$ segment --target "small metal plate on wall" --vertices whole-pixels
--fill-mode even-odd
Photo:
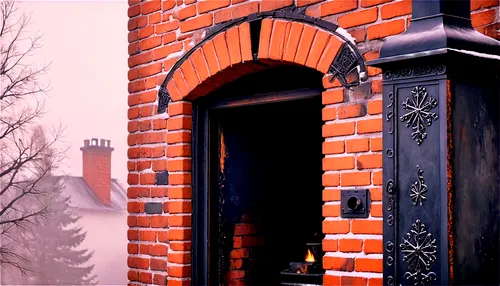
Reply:
[[[162,203],[158,202],[146,202],[145,205],[145,213],[148,214],[162,214],[163,209],[162,207]]]
[[[341,190],[341,218],[367,218],[369,215],[370,203],[369,190],[366,189],[362,190]]]

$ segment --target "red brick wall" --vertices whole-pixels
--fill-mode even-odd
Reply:
[[[233,249],[230,253],[230,265],[229,270],[226,274],[225,281],[226,285],[250,285],[251,280],[249,280],[248,273],[251,273],[256,264],[251,260],[252,256],[255,252],[256,248],[263,245],[264,241],[262,236],[259,236],[259,231],[257,223],[251,214],[247,214],[242,217],[240,223],[235,224],[233,240]]]
[[[176,0],[142,2],[135,0],[129,0],[129,87],[128,136],[129,202],[129,285],[162,284],[168,276],[169,285],[190,285],[190,268],[192,192],[191,185],[191,100],[210,91],[202,88],[200,82],[227,66],[245,61],[244,50],[239,60],[233,63],[222,57],[210,57],[208,45],[203,52],[195,53],[182,69],[183,76],[176,75],[168,88],[174,102],[169,105],[168,114],[156,114],[158,87],[178,59],[204,38],[206,29],[215,24],[261,11],[267,11],[290,5],[307,6],[306,14],[336,23],[348,31],[356,40],[357,46],[367,60],[377,58],[383,38],[403,32],[409,24],[412,1],[370,0],[345,0],[341,1],[301,0],[262,1],[226,0],[214,1]],[[329,77],[324,77],[323,109],[324,169],[323,215],[324,249],[325,285],[382,284],[382,154],[381,131],[382,127],[381,70],[368,67],[369,81],[363,87],[350,91],[328,82]],[[371,213],[369,219],[340,219],[340,189],[348,189],[356,186],[370,188],[372,201]],[[499,0],[472,1],[471,5],[473,26],[482,33],[499,38]],[[164,214],[152,216],[144,214],[144,202],[164,201]],[[169,186],[155,186],[155,172],[169,170]],[[241,24],[238,41],[244,46],[246,27]],[[273,58],[276,52],[271,46],[271,53],[266,52],[263,58]],[[204,70],[197,69],[199,60],[204,64]],[[220,37],[209,42],[216,45]],[[232,37],[229,30],[225,37]],[[279,20],[275,25],[283,25]],[[231,53],[231,40],[228,44]]]
[[[111,154],[114,148],[110,148],[109,143],[106,143],[102,141],[95,141],[95,145],[91,142],[89,142],[91,146],[85,146],[81,148],[82,152],[82,158],[83,164],[82,169],[83,175],[83,179],[101,201],[103,204],[109,204],[111,199]],[[87,144],[88,140],[85,140],[85,144]]]

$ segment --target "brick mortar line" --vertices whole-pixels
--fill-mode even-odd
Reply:
[[[132,174],[137,174],[139,175],[144,174],[148,174],[157,173],[153,171],[151,167],[140,171],[129,172]]]
[[[343,251],[337,250],[339,251],[325,251],[325,255],[323,256],[334,258],[349,258],[356,259],[360,258],[363,259],[378,260],[382,260],[384,258],[368,257],[367,256],[377,255],[381,255],[383,254],[375,253],[367,253],[363,251],[365,250],[359,251]],[[354,255],[349,255],[352,254]]]
[[[163,187],[167,187],[167,185],[163,185],[149,184],[150,185],[144,184],[130,184],[129,182],[129,187],[136,188],[136,187],[141,188],[146,188],[157,187],[161,188]],[[136,174],[135,172],[134,174]]]
[[[141,258],[146,259],[151,258],[149,254],[143,254],[139,253],[135,254],[131,253],[128,253],[128,257],[137,258]]]
[[[326,141],[323,142],[329,142],[344,141],[354,139],[364,139],[364,138],[368,139],[375,138],[380,138],[380,136],[382,132],[374,132],[372,133],[358,134],[346,135],[334,136],[328,137],[324,137],[322,138]],[[372,137],[369,136],[374,136]]]
[[[192,114],[177,114],[175,115],[170,116],[168,117],[173,119],[176,118],[191,118],[193,117]]]
[[[128,110],[139,107],[146,107],[150,106],[154,108],[154,107],[158,105],[154,102],[149,102],[145,103],[140,103],[136,105],[130,106],[129,106]],[[155,115],[150,115],[153,116]]]
[[[160,132],[168,131],[168,133],[179,133],[188,131],[188,133],[192,133],[192,129],[178,130],[173,130],[169,131],[166,129],[165,129],[162,131]],[[177,142],[180,143],[190,143],[188,142]]]
[[[381,217],[371,217],[371,216],[367,218],[343,218],[339,216],[337,217],[325,217],[324,221],[351,221],[349,222],[356,221],[383,221],[383,218]]]
[[[179,217],[184,217],[182,216],[188,217],[192,216],[192,212],[188,212],[190,213],[168,213],[168,216]]]
[[[171,248],[169,248],[168,253],[168,254],[172,253],[173,254],[191,254],[191,251],[179,251],[171,250]]]
[[[135,65],[132,67],[128,67],[127,75],[127,79],[129,83],[139,80],[154,77],[161,75],[168,74],[172,68],[165,69],[165,61],[170,60],[179,60],[186,52],[184,47],[179,51],[173,52],[163,57],[146,62]],[[161,62],[162,66],[161,71],[155,74],[150,75],[143,77],[138,77],[132,80],[128,79],[128,72],[132,70],[139,69],[153,65]],[[166,44],[161,44],[161,45],[148,50],[142,51],[139,54],[129,55],[129,58],[132,57],[147,53],[148,52],[153,52],[162,48],[167,47],[171,47],[177,44],[183,44],[184,40],[179,40],[181,41],[176,40],[176,41]],[[154,36],[158,36],[162,37],[162,35],[152,35]],[[141,39],[141,41],[150,38]],[[179,55],[178,58],[174,56]],[[132,94],[137,92],[133,92]]]
[[[166,187],[171,188],[184,188],[182,187],[187,188],[185,187],[190,188],[193,186],[190,184],[186,184],[182,185],[166,185]]]
[[[136,198],[130,198],[129,201],[131,202],[148,203],[148,202],[155,203],[162,202],[160,203],[169,202],[164,199],[169,197],[138,197]],[[145,212],[140,212],[138,213],[133,213],[136,214],[140,214],[144,213],[145,215]],[[162,213],[162,215],[168,214],[170,213]],[[149,214],[147,215],[151,215],[153,214]]]
[[[127,76],[127,77],[129,83],[137,80],[164,74],[166,71],[164,67],[164,64],[166,57],[162,58],[139,64],[136,65],[132,67],[128,67]],[[147,77],[138,77],[132,80],[128,79],[128,73],[133,70],[139,70],[142,68],[146,67],[151,66],[158,63],[162,63],[162,67],[160,71],[154,74],[146,76]],[[183,42],[181,41],[176,41],[166,44],[162,44],[156,47],[146,50],[145,50],[133,55],[129,55],[129,58],[132,57],[140,55],[148,52],[152,52],[159,49],[163,47],[170,47],[176,44],[181,43]],[[162,37],[162,35],[152,35],[152,37]],[[150,39],[149,37],[139,41],[139,42],[145,40]]]
[[[133,133],[130,133],[129,131],[129,135],[133,135],[148,134],[159,134],[164,133],[166,134],[168,130],[166,128],[164,129],[160,129],[156,130],[152,129],[144,131],[139,131],[139,130]],[[162,142],[157,142],[159,143],[146,143],[142,145],[153,144],[162,144]],[[183,131],[181,130],[173,130],[168,132],[173,133],[176,131]],[[191,129],[187,130],[185,131],[191,131]],[[146,120],[141,120],[144,121]],[[183,143],[185,143],[184,141]]]
[[[328,125],[336,123],[340,123],[357,122],[372,119],[377,119],[382,118],[382,114],[378,114],[374,115],[367,114],[362,116],[349,118],[342,119],[338,119],[326,121],[323,121],[324,124],[322,125]]]
[[[148,243],[141,241],[138,243],[134,243],[132,244],[137,244],[138,246],[143,245],[163,245],[168,246],[168,243],[164,242],[158,242]],[[128,243],[131,244],[133,243]]]
[[[190,281],[191,279],[192,278],[187,278],[183,277],[185,278],[177,277],[169,277],[168,276],[169,280],[178,281]]]
[[[357,171],[361,172],[365,171],[367,172],[371,172],[375,169],[381,169],[377,167],[378,168],[358,168],[355,166],[356,167],[345,169],[334,169],[330,170],[330,169],[327,170],[323,170],[324,172],[333,171],[339,172],[341,174],[346,172],[344,171]]]
[[[141,255],[145,256],[143,257],[138,257],[151,260],[149,259],[154,259],[161,260],[166,262],[168,258],[166,257],[168,256],[155,256],[148,254],[138,254]],[[147,269],[143,269],[141,270],[148,271],[162,271],[160,270],[153,270],[149,268]],[[129,257],[136,257],[132,255],[138,255],[136,254],[129,254]],[[140,267],[139,269],[141,269]]]
[[[343,252],[339,251],[331,252],[333,251],[329,251],[325,253],[325,256],[329,257],[354,258],[374,259],[383,259],[383,254],[366,254],[362,252]],[[334,255],[336,254],[342,254],[340,255]]]
[[[149,88],[144,90],[141,90],[133,92],[128,92],[127,90],[127,100],[129,97],[136,96],[141,96],[143,94],[148,93],[152,91],[159,91],[159,85],[157,85],[157,86],[153,88]],[[126,105],[130,107],[132,107],[128,105],[128,104]],[[131,82],[130,80],[129,83]]]
[[[153,123],[156,120],[161,120],[159,121],[165,120],[165,121],[169,118],[158,118],[152,119],[148,118],[144,119],[144,117],[140,117],[136,118],[127,120],[131,123],[134,123],[141,124],[145,122]],[[135,131],[128,131],[129,134],[134,134],[147,133],[153,131],[161,131],[168,130],[165,128],[160,128],[154,129],[154,127],[152,125],[150,129],[145,130],[141,130],[139,126],[137,126],[137,130]]]
[[[176,266],[180,267],[191,266],[191,263],[181,264],[182,263],[169,262],[169,261],[166,263],[170,265],[168,266]]]
[[[131,268],[140,273],[147,273],[164,276],[167,277],[166,272],[166,270],[159,270],[145,269],[135,268]],[[144,285],[159,285],[157,284],[152,284],[154,283],[149,284],[145,284],[138,281],[129,280],[129,281],[133,281],[134,283],[138,282]]]
[[[159,86],[155,86],[155,88],[151,88],[144,90],[133,92],[129,92],[127,91],[128,96],[127,98],[132,96],[139,95],[150,92],[154,90],[160,91],[159,90]],[[129,81],[129,83],[132,82],[134,81]]]
[[[333,137],[328,137],[324,139],[334,139],[332,140],[327,140],[323,142],[332,142],[343,141],[359,139],[371,139],[382,138],[381,135],[382,132],[378,132],[380,133],[367,133],[366,136],[362,137],[351,135],[345,135]],[[341,137],[346,137],[346,139],[342,139],[334,140]],[[354,138],[349,138],[348,139],[347,137],[352,137]]]
[[[340,200],[336,201],[332,201],[324,202],[323,205],[339,205],[340,207],[341,202],[340,204]]]
[[[190,202],[193,200],[189,199],[171,199],[173,198],[169,199],[169,202]]]
[[[185,230],[190,230],[193,228],[190,226],[169,226],[168,229]],[[172,241],[192,241],[190,240],[169,240]]]
[[[144,122],[150,121],[152,124],[152,121],[157,120],[166,120],[170,117],[169,116],[165,114],[157,114],[153,115],[144,115],[142,116],[140,115],[134,118],[128,118],[128,121],[128,122],[140,124]],[[147,130],[141,130],[139,126],[137,126],[137,130],[130,132],[129,130],[129,134],[142,133],[147,133],[153,131],[165,131],[167,127],[158,129],[153,129],[153,126],[149,127],[151,128]],[[150,105],[151,104],[140,104],[132,106],[130,106],[127,110],[127,114],[129,110],[136,108],[146,107]],[[153,108],[157,108],[156,104]],[[127,130],[129,126],[127,123]]]
[[[128,105],[127,112],[136,108],[148,107],[149,106],[153,107],[153,109],[158,106],[156,102],[157,100],[153,102],[148,102],[140,103],[133,105]],[[142,119],[146,120],[150,117],[153,117],[161,114],[153,114],[155,115],[139,116],[135,118],[128,118],[129,121],[138,121]],[[162,117],[164,117],[166,116],[164,113]],[[158,118],[161,119],[163,118]]]
[[[166,143],[161,142],[163,143],[151,143],[139,144],[128,146],[129,150],[131,148],[151,148],[158,147],[167,146],[167,143],[165,142]],[[169,143],[168,145],[187,144],[191,144],[182,142],[180,144],[178,143],[172,144],[174,143]],[[128,133],[131,134],[145,134],[149,132],[139,132],[137,133]],[[163,131],[167,129],[165,129],[162,131],[159,132],[165,132]],[[152,133],[154,132],[150,132],[148,133]],[[154,130],[157,131],[159,130]]]
[[[374,151],[368,150],[368,151],[348,152],[333,154],[323,154],[324,157],[322,158],[342,158],[353,157],[357,159],[358,156],[374,155],[378,155],[382,154],[382,151]],[[367,168],[370,169],[375,169],[373,168]]]
[[[167,73],[167,70],[165,70],[164,63],[167,60],[171,60],[168,57],[173,54],[178,53],[184,51],[184,47],[179,51],[173,52],[164,57],[151,60],[151,61],[146,62],[135,65],[132,67],[128,66],[127,77],[128,80],[128,72],[134,69],[137,69],[159,63],[162,63],[162,69],[159,73],[145,77],[140,77],[133,80],[129,80],[127,81],[132,82],[138,79],[142,79],[164,73]],[[176,40],[175,41],[167,44],[162,44],[156,47],[147,50],[141,51],[138,53],[133,55],[129,55],[128,59],[132,57],[137,57],[146,53],[154,53],[155,50],[159,50],[165,47],[171,47],[178,44],[183,44],[184,40]],[[153,34],[145,38],[138,40],[137,43],[139,43],[144,40],[159,36],[160,38],[169,33],[169,32],[162,34]],[[182,56],[177,57],[181,58]]]
[[[356,159],[358,156],[371,155],[375,155],[382,154],[382,151],[375,151],[367,150],[369,151],[365,151],[347,152],[340,153],[328,154],[323,154],[324,157],[322,158],[334,158],[353,157],[353,155]]]
[[[174,143],[169,143],[168,146],[176,146],[187,145],[185,146],[189,145],[193,145],[191,143],[185,142],[178,142]]]
[[[369,184],[371,185],[367,185],[349,186],[339,186],[341,185],[334,187],[323,187],[325,188],[324,191],[329,190],[350,190],[358,188],[368,188],[373,189],[380,188],[383,186],[381,185],[377,185]],[[340,201],[338,200],[330,200],[333,201]]]
[[[354,234],[350,233],[348,234],[326,234],[324,239],[329,240],[348,239],[352,239],[357,238],[355,239],[372,240],[383,240],[383,235],[371,234]]]
[[[132,158],[128,157],[129,162],[130,161],[137,162],[147,162],[164,161],[168,161],[168,162],[177,160],[181,160],[192,159],[192,157],[168,157],[164,155],[165,156],[159,157],[138,157]],[[163,170],[166,171],[168,170]]]
[[[170,174],[168,175],[175,174],[192,174],[192,171],[173,171],[168,173]],[[178,185],[174,185],[170,184],[167,186],[176,186]]]
[[[322,110],[330,108],[336,108],[349,106],[366,103],[367,105],[368,103],[369,102],[374,101],[382,99],[381,95],[379,99],[379,97],[375,98],[378,94],[376,94],[371,97],[372,98],[367,99],[363,99],[352,101],[348,101],[339,103],[335,103],[323,105]]]
[[[361,170],[347,169],[349,170],[328,170],[324,171],[324,174],[336,174],[347,173],[351,173],[364,172]],[[374,169],[370,169],[367,171],[365,172],[381,171],[384,169],[380,168],[372,168]]]
[[[136,226],[132,227],[129,227],[129,230],[141,230],[150,231],[167,230],[167,227],[160,227],[156,228],[141,226]],[[132,240],[134,241],[147,242],[152,243],[156,243],[153,241],[142,240],[138,239],[140,240]],[[157,242],[160,243],[164,243],[162,242]],[[144,215],[147,216],[149,215]]]
[[[349,272],[345,271],[326,270],[325,275],[328,276],[353,277],[372,278],[383,278],[383,273],[369,272],[363,272],[353,271]]]

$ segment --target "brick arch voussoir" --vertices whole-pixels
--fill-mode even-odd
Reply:
[[[326,75],[331,73],[331,80],[336,79],[343,85],[347,87],[358,85],[360,80],[365,80],[365,61],[353,43],[348,40],[335,24],[292,12],[264,12],[251,15],[214,27],[203,40],[182,57],[178,61],[169,72],[160,88],[159,95],[158,113],[164,112],[169,103],[184,100],[191,100],[207,94],[223,85],[244,75],[256,72],[275,65],[291,64],[303,66],[314,69]]]

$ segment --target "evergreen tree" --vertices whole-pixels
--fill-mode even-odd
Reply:
[[[33,271],[29,278],[29,284],[42,285],[97,285],[96,276],[91,274],[95,265],[87,265],[93,253],[86,249],[80,250],[78,248],[85,238],[86,234],[81,227],[77,226],[80,217],[72,213],[73,209],[70,205],[69,198],[60,196],[51,206],[51,210],[50,214],[47,218],[40,220],[39,225],[34,232],[30,249],[30,259],[33,263]]]

